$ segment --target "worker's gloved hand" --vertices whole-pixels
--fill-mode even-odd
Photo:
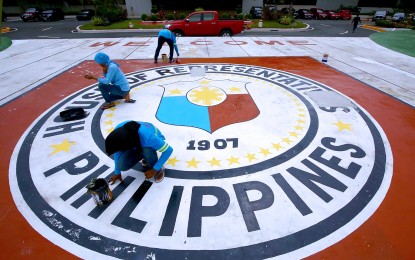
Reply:
[[[117,180],[121,180],[119,181],[122,182],[122,178],[121,174],[115,174],[111,176],[109,182],[110,180],[110,184],[113,185]]]

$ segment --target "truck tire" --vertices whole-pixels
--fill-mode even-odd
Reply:
[[[232,32],[230,30],[226,29],[225,29],[221,31],[220,36],[225,37],[227,37],[232,36]]]
[[[174,30],[173,33],[174,33],[176,37],[180,37],[184,36],[184,33],[180,30]]]

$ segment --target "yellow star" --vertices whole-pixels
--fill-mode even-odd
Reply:
[[[191,158],[193,159],[190,161],[186,161],[188,165],[187,168],[192,167],[197,168],[198,164],[199,162],[200,164],[200,161],[196,161],[195,158]]]
[[[306,115],[302,113],[298,114],[299,117],[305,117]]]
[[[204,85],[208,85],[209,83],[209,81],[205,79],[199,82],[201,83],[199,84]]]
[[[271,154],[269,151],[269,149],[265,149],[261,148],[260,154],[261,152],[265,157],[270,154]]]
[[[292,142],[288,137],[286,138],[282,138],[282,141],[288,144],[290,144]]]
[[[239,158],[236,158],[232,156],[226,160],[230,161],[229,162],[229,165],[235,164],[239,164]]]
[[[108,117],[113,117],[114,115],[114,113],[109,113],[104,116]]]
[[[114,129],[114,127],[112,127],[106,130],[107,135],[108,134],[111,133]]]
[[[274,144],[273,142],[272,144],[273,148],[277,150],[278,151],[283,148],[284,148],[283,145],[282,147],[280,143]]]
[[[296,121],[300,124],[304,124],[305,122],[305,120],[300,119]]]
[[[213,157],[213,159],[207,162],[211,163],[210,164],[210,166],[216,166],[214,165],[218,166],[222,166],[220,164],[220,160],[215,159],[215,157]]]
[[[180,161],[178,159],[177,161],[176,155],[174,158],[170,158],[167,160],[167,164],[169,164],[173,166],[174,168],[176,164],[176,163]]]
[[[298,125],[294,127],[296,130],[303,130],[304,127]]]
[[[74,142],[69,142],[68,139],[65,139],[62,143],[58,144],[50,145],[50,147],[54,148],[54,150],[49,156],[53,155],[61,151],[70,152],[70,147],[74,145],[76,143]]]
[[[113,121],[111,120],[107,121],[106,120],[105,125],[112,125],[113,123]]]
[[[242,90],[239,88],[234,86],[229,89],[231,92],[239,92]]]
[[[181,95],[182,94],[182,90],[178,89],[172,89],[174,90],[170,90],[170,95]]]
[[[289,132],[289,135],[296,138],[298,137],[298,134],[295,132]]]
[[[251,154],[249,153],[245,156],[249,161],[250,162],[253,160],[257,160],[257,157],[256,159],[255,154]]]
[[[352,128],[352,124],[347,124],[339,120],[338,119],[337,123],[331,123],[337,126],[339,131],[346,130],[350,130],[351,132]]]

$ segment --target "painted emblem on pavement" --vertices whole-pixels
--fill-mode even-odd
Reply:
[[[387,138],[373,118],[356,103],[325,85],[301,76],[273,69],[239,64],[184,64],[139,71],[128,74],[133,97],[138,101],[134,104],[119,103],[116,107],[103,111],[99,109],[103,102],[96,85],[81,90],[52,107],[37,119],[28,129],[15,148],[10,167],[10,184],[13,196],[19,209],[33,227],[44,236],[66,250],[82,258],[110,257],[144,259],[203,259],[302,258],[317,252],[339,241],[352,232],[371,216],[382,201],[388,189],[392,175],[392,154]],[[104,153],[104,140],[117,124],[126,120],[148,121],[158,127],[174,150],[166,165],[166,176],[163,182],[143,187],[144,177],[140,166],[123,173],[124,182],[111,186],[115,200],[104,207],[97,207],[86,192],[85,186],[93,177],[107,178],[113,173],[113,161]],[[85,118],[67,122],[60,120],[59,111],[82,106],[88,113]],[[203,68],[203,75],[192,75],[193,68]]]

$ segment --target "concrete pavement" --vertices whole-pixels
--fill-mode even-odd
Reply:
[[[0,183],[0,218],[3,228],[0,244],[6,258],[81,259],[303,259],[408,259],[414,254],[411,236],[415,228],[412,223],[415,216],[412,162],[415,138],[414,87],[414,58],[384,48],[366,38],[216,37],[183,37],[178,40],[181,64],[153,63],[156,37],[91,39],[14,41],[13,46],[0,53],[0,130],[0,172],[8,173],[8,180]],[[145,182],[140,165],[122,173],[125,182],[111,186],[115,201],[99,208],[85,192],[85,186],[93,177],[108,178],[113,172],[113,160],[105,155],[104,140],[119,122],[130,119],[151,122],[159,128],[175,151],[166,163],[166,177],[161,183]],[[84,78],[85,74],[101,75],[100,69],[92,60],[98,51],[105,52],[118,62],[128,76],[136,104],[118,102],[116,107],[104,111],[99,108],[103,101],[95,83]],[[86,109],[86,117],[73,121],[61,121],[60,110],[80,106]],[[328,62],[322,62],[323,54],[328,54]],[[160,53],[167,53],[167,46]]]

